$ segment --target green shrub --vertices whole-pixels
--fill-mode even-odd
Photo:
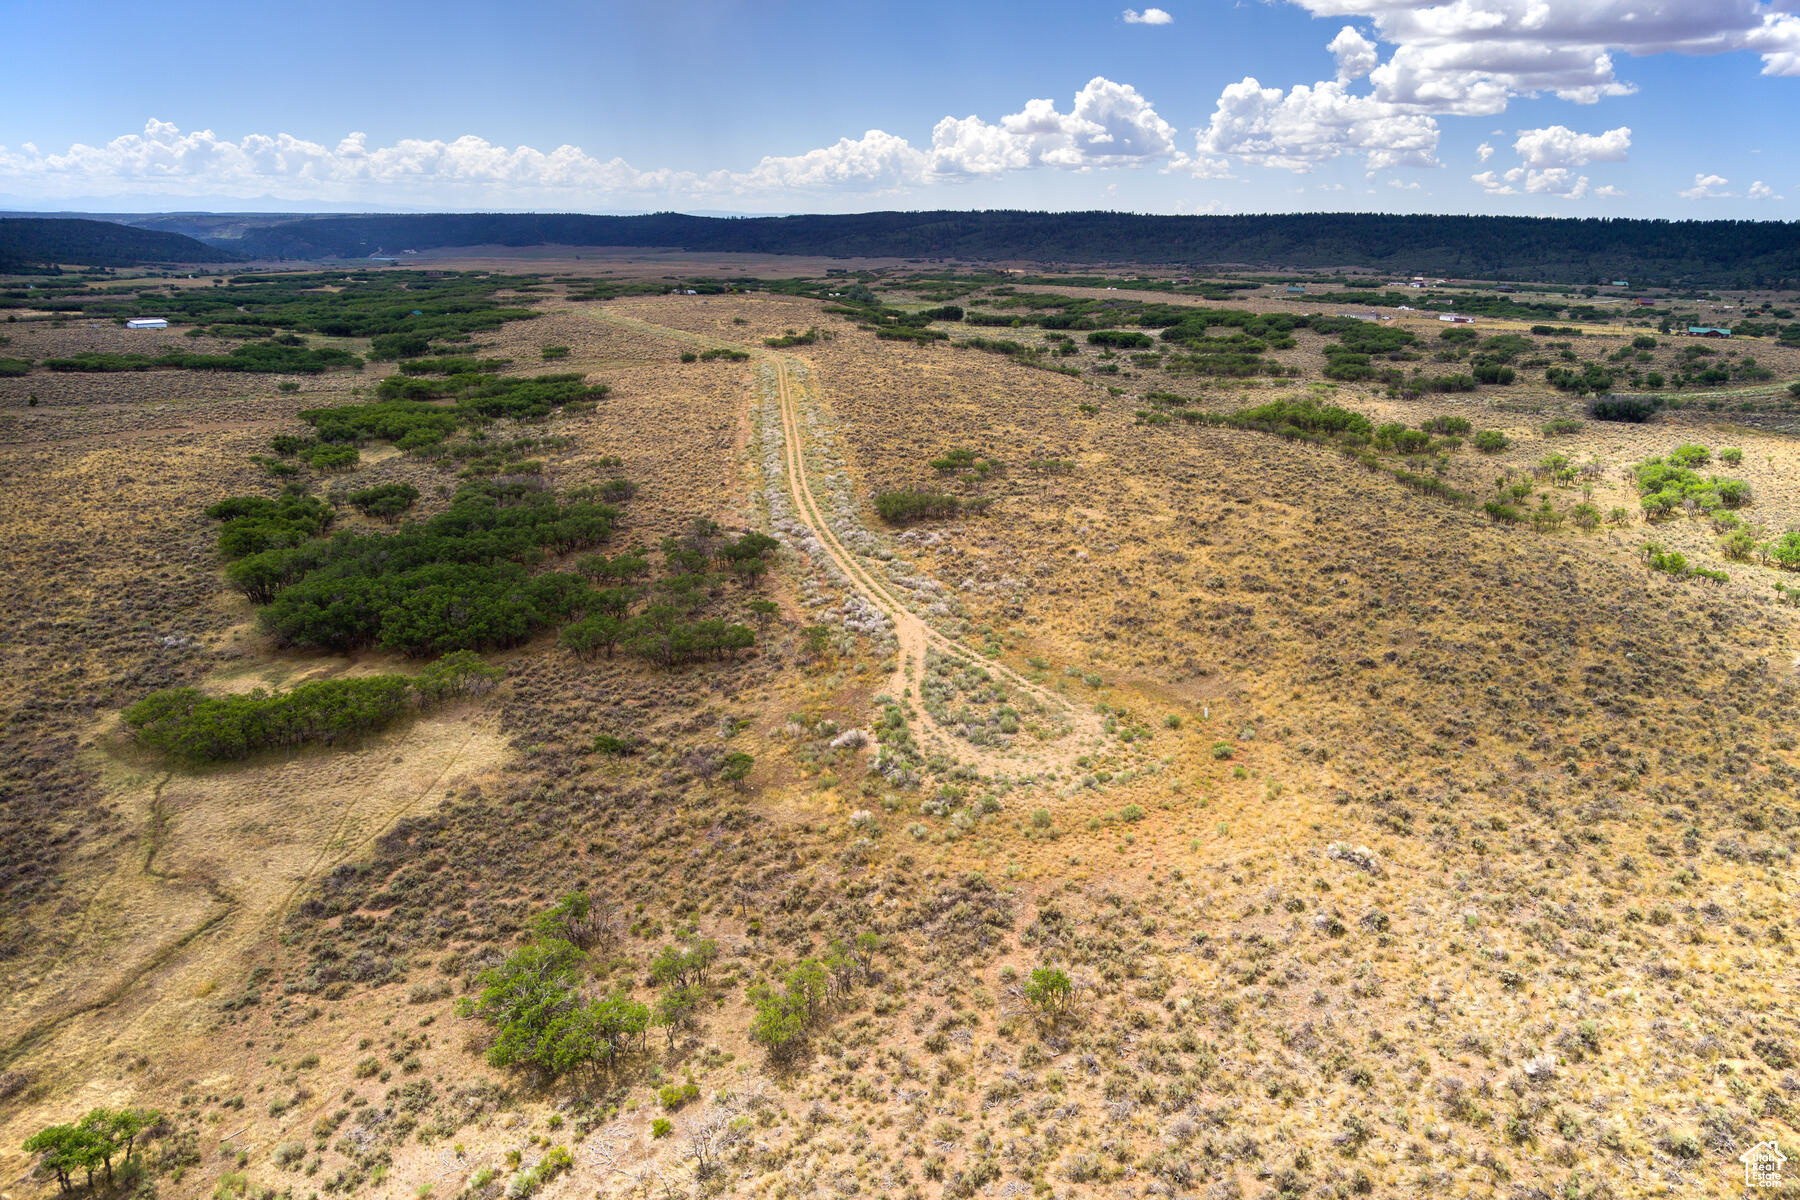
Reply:
[[[690,1080],[684,1084],[680,1085],[669,1084],[661,1088],[658,1094],[659,1102],[665,1110],[674,1111],[699,1097],[700,1090],[697,1084]]]
[[[1065,1011],[1072,1002],[1074,989],[1069,976],[1059,968],[1041,966],[1034,969],[1022,989],[1025,997],[1043,1016],[1056,1016]]]
[[[1653,416],[1658,403],[1650,399],[1633,396],[1615,397],[1596,399],[1590,407],[1590,415],[1597,420],[1637,423],[1646,422]]]
[[[812,344],[821,339],[821,332],[815,327],[809,327],[805,332],[797,334],[790,332],[783,336],[764,338],[765,345],[776,349]]]
[[[1485,453],[1497,453],[1503,451],[1509,447],[1511,443],[1504,433],[1496,430],[1481,430],[1474,435],[1473,443],[1478,451]]]
[[[878,515],[889,524],[902,525],[924,520],[957,516],[964,506],[957,497],[944,493],[907,489],[879,493],[874,500]]]

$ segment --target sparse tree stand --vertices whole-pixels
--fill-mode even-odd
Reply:
[[[134,1160],[138,1141],[153,1136],[163,1117],[159,1110],[129,1108],[117,1110],[101,1107],[92,1110],[76,1123],[51,1126],[34,1135],[24,1143],[25,1151],[39,1155],[40,1166],[54,1173],[63,1192],[72,1194],[76,1189],[73,1175],[77,1170],[84,1173],[87,1188],[92,1189],[96,1167],[102,1170],[106,1184],[110,1187],[115,1183],[114,1158],[121,1158],[123,1168]]]

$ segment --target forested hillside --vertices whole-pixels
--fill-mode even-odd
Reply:
[[[148,264],[229,262],[236,259],[234,252],[178,234],[137,228],[103,220],[56,218],[0,218],[0,271],[43,265],[86,266],[127,266]]]
[[[618,217],[548,214],[373,215],[287,221],[250,231],[233,245],[257,258],[363,257],[375,252],[486,244],[669,247],[698,251],[1088,263],[1233,264],[1294,268],[1360,266],[1386,271],[1483,278],[1580,282],[1627,278],[1634,282],[1766,286],[1800,278],[1800,228],[1790,223],[1736,221],[1692,222],[1338,213],[1184,217],[1105,213],[935,212],[712,219],[674,214]]]

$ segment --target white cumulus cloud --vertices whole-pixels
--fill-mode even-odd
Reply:
[[[1735,198],[1736,193],[1725,190],[1729,184],[1729,179],[1715,174],[1696,173],[1693,186],[1678,193],[1681,197],[1689,200],[1720,198]]]
[[[1352,26],[1345,26],[1327,47],[1337,62],[1337,78],[1341,83],[1366,76],[1378,66],[1379,56],[1377,44],[1364,36]]]
[[[1521,131],[1513,146],[1526,166],[1536,168],[1585,165],[1592,162],[1617,162],[1625,160],[1631,144],[1632,130],[1625,125],[1596,135],[1579,133],[1559,124],[1544,128]]]
[[[1042,164],[1067,168],[1134,165],[1165,159],[1173,153],[1175,130],[1134,87],[1096,76],[1075,95],[1070,113],[1061,113],[1050,99],[1032,99],[1022,109],[991,124],[978,117],[944,118],[934,129],[928,169],[939,177],[985,175]]]
[[[1637,86],[1617,73],[1618,60],[1661,54],[1710,55],[1743,50],[1761,55],[1764,74],[1800,76],[1800,0],[1391,0],[1288,0],[1316,17],[1364,21],[1374,36],[1345,25],[1327,47],[1336,65],[1336,80],[1256,90],[1282,98],[1259,100],[1249,114],[1242,82],[1224,88],[1212,129],[1202,134],[1203,149],[1232,154],[1241,142],[1249,161],[1301,171],[1337,154],[1368,152],[1372,131],[1400,131],[1405,143],[1380,157],[1391,162],[1434,163],[1437,132],[1433,117],[1503,113],[1514,98],[1547,94],[1585,105],[1635,92]],[[1558,147],[1550,136],[1538,139],[1528,157],[1528,169],[1546,170],[1593,161],[1617,161],[1630,142],[1627,130],[1590,136],[1601,140]],[[1343,85],[1366,78],[1367,93],[1351,95]],[[1318,121],[1310,116],[1323,108],[1337,109],[1336,117]],[[1231,137],[1233,127],[1244,127],[1245,137]]]
[[[1224,88],[1208,125],[1198,133],[1197,148],[1200,154],[1232,155],[1254,164],[1304,172],[1345,153],[1361,153],[1372,171],[1402,165],[1435,166],[1440,129],[1431,117],[1401,111],[1370,96],[1351,94],[1343,83],[1332,81],[1298,85],[1285,93],[1279,88],[1265,88],[1252,76]]]
[[[1230,175],[1223,160],[1176,154],[1175,130],[1134,87],[1095,76],[1076,94],[1066,113],[1049,99],[1034,99],[992,124],[978,116],[942,118],[932,130],[930,146],[915,146],[902,136],[877,129],[797,154],[764,156],[747,170],[718,169],[706,172],[638,168],[618,157],[602,160],[570,144],[545,152],[526,145],[505,146],[471,135],[450,140],[402,139],[384,146],[355,131],[330,144],[283,134],[252,134],[233,140],[207,130],[188,132],[153,117],[142,130],[98,145],[76,144],[61,153],[45,153],[32,143],[0,148],[0,188],[34,196],[212,196],[457,207],[593,207],[746,197],[779,201],[795,193],[851,192],[874,195],[1046,166],[1077,170],[1154,164],[1209,179]]]
[[[1122,13],[1125,23],[1158,26],[1173,24],[1174,17],[1165,10],[1157,7],[1149,7],[1141,12],[1128,8]]]
[[[1586,175],[1577,175],[1571,168],[1557,167],[1540,170],[1518,167],[1501,173],[1491,170],[1470,177],[1489,195],[1547,195],[1567,199],[1582,199],[1590,195],[1590,181]],[[1613,195],[1619,194],[1611,189],[1603,189],[1597,194]]]
[[[921,182],[928,157],[900,137],[878,130],[869,130],[859,139],[842,138],[835,144],[796,156],[765,156],[750,172],[723,175],[733,191],[776,191],[789,188],[821,190],[850,186],[878,190],[894,190]]]

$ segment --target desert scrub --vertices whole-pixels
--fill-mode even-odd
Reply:
[[[940,725],[974,745],[1008,747],[1021,727],[1020,711],[1015,705],[1022,705],[1035,716],[1042,707],[1029,697],[1018,695],[986,669],[931,650],[927,652],[926,674],[922,682],[922,698],[928,713]]]

